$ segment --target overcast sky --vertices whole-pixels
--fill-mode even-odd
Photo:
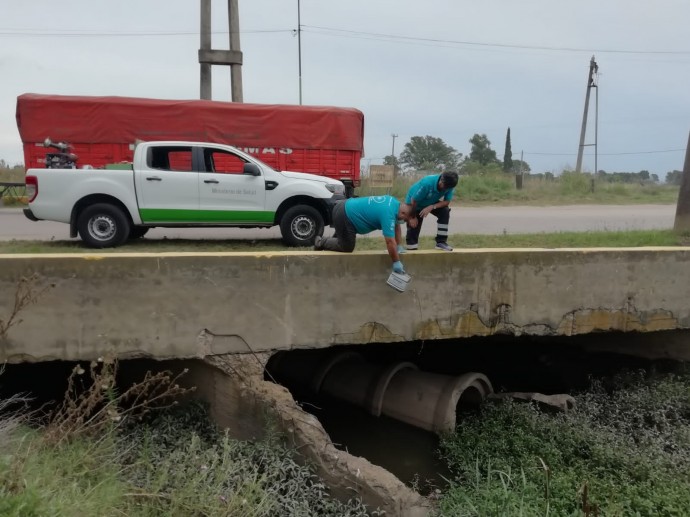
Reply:
[[[502,160],[507,127],[511,128],[513,158],[521,154],[535,173],[575,167],[591,56],[599,64],[598,168],[610,172],[647,170],[662,177],[669,170],[682,169],[690,126],[690,2],[686,0],[580,0],[574,3],[563,0],[301,0],[301,51],[303,104],[357,107],[365,114],[365,163],[379,164],[392,150],[394,133],[397,156],[413,135],[439,137],[464,155],[470,153],[469,139],[476,133],[485,133]],[[16,97],[23,93],[82,95],[114,95],[174,99],[199,98],[199,0],[2,0],[0,23],[0,157],[13,164],[24,161],[15,120]],[[297,0],[239,0],[244,100],[255,103],[299,103]],[[228,49],[227,0],[213,0],[213,48]],[[229,68],[213,67],[213,100],[230,100]],[[586,144],[594,144],[595,89],[592,92]],[[583,170],[594,171],[594,146],[585,150]]]

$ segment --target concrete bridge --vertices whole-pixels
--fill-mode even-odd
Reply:
[[[614,248],[610,249],[546,249],[466,250],[451,253],[421,252],[406,255],[405,264],[413,279],[406,293],[397,292],[386,284],[390,266],[388,257],[380,251],[345,254],[290,251],[270,253],[52,254],[0,256],[0,317],[6,320],[13,311],[16,290],[22,278],[37,298],[20,312],[21,323],[4,332],[0,347],[0,361],[92,360],[110,349],[121,357],[167,359],[357,344],[457,338],[496,334],[564,336],[606,331],[649,332],[690,328],[690,248]]]
[[[421,251],[405,256],[405,264],[413,279],[403,294],[386,285],[391,262],[384,252],[358,252],[353,254],[301,251],[266,253],[216,253],[0,255],[0,361],[10,363],[91,360],[112,352],[121,359],[147,359],[160,367],[192,366],[188,380],[210,404],[216,420],[242,438],[260,437],[267,407],[306,456],[315,461],[322,475],[344,494],[354,488],[368,502],[395,515],[424,515],[429,503],[379,467],[334,448],[318,421],[295,404],[287,390],[263,379],[263,369],[274,351],[325,348],[330,346],[454,339],[493,335],[570,336],[613,331],[627,333],[628,339],[611,341],[610,350],[649,357],[690,358],[690,277],[690,248],[615,248],[607,249],[499,249],[465,250],[447,253]]]

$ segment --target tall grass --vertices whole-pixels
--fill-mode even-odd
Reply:
[[[204,406],[195,403],[146,416],[143,420],[97,437],[81,437],[56,444],[45,440],[42,432],[25,427],[14,429],[11,440],[0,442],[0,515],[16,517],[47,516],[124,516],[143,517],[180,515],[257,517],[290,516],[367,516],[367,509],[356,498],[345,504],[331,498],[326,487],[310,466],[298,464],[276,434],[269,433],[269,439],[254,443],[232,440],[211,423]]]

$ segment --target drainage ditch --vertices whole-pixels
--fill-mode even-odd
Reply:
[[[569,395],[587,389],[592,378],[607,377],[625,369],[644,369],[671,370],[676,362],[668,360],[652,360],[611,352],[596,352],[597,348],[608,349],[617,342],[624,348],[628,336],[622,333],[560,338],[544,338],[504,336],[439,341],[331,347],[327,349],[284,351],[274,354],[267,364],[265,378],[287,387],[299,405],[318,419],[337,447],[356,456],[361,456],[389,471],[424,495],[435,489],[444,487],[450,475],[437,453],[440,434],[454,430],[468,412],[477,411],[481,404],[508,396],[520,400],[534,400],[544,407],[557,411],[571,409],[575,400]]]
[[[177,371],[191,366],[189,382],[199,387],[206,385],[204,395],[225,419],[223,423],[235,431],[253,431],[247,423],[261,414],[264,409],[250,407],[246,402],[261,399],[265,406],[288,408],[284,421],[289,426],[298,415],[291,413],[292,397],[302,409],[317,418],[337,449],[362,457],[390,472],[410,487],[425,495],[436,488],[443,488],[449,476],[444,462],[438,458],[439,436],[461,425],[468,412],[476,412],[480,406],[503,394],[572,394],[588,388],[591,377],[608,377],[624,369],[654,369],[661,372],[673,369],[678,363],[667,359],[648,359],[622,354],[634,342],[636,351],[647,357],[663,357],[663,342],[672,341],[685,350],[690,340],[673,333],[656,332],[650,335],[617,333],[596,334],[567,338],[496,336],[466,339],[331,347],[326,349],[282,351],[269,356],[219,356],[202,368],[202,361],[192,360],[165,361],[139,360],[121,361],[120,374],[131,382],[151,369],[169,369]],[[76,362],[54,362],[8,365],[0,379],[0,394],[30,392],[37,405],[56,400],[64,393],[68,376]],[[244,396],[238,391],[231,396],[231,384],[224,384],[221,377],[245,383],[255,376],[259,379],[263,369],[266,385],[280,384],[290,391],[265,389],[257,385],[251,396]],[[308,437],[315,457],[331,448],[325,435],[316,432]],[[332,467],[329,482],[335,486],[344,471]],[[245,370],[229,363],[241,358],[250,367]],[[360,462],[353,467],[354,484],[363,479],[358,477]],[[341,485],[353,486],[353,478],[342,479]],[[401,493],[390,480],[390,494]],[[314,426],[305,424],[304,429],[314,430]],[[222,368],[224,361],[229,361],[227,369]]]

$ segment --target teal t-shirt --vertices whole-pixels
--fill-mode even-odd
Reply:
[[[388,195],[367,197],[349,198],[345,204],[345,213],[354,226],[358,234],[366,234],[376,230],[382,230],[383,237],[395,237],[395,228],[400,205],[398,200]]]
[[[454,189],[448,189],[441,191],[438,190],[438,184],[441,174],[427,176],[421,179],[412,185],[408,191],[405,202],[411,205],[413,198],[416,203],[416,209],[419,210],[434,204],[440,200],[451,201],[454,193]]]

